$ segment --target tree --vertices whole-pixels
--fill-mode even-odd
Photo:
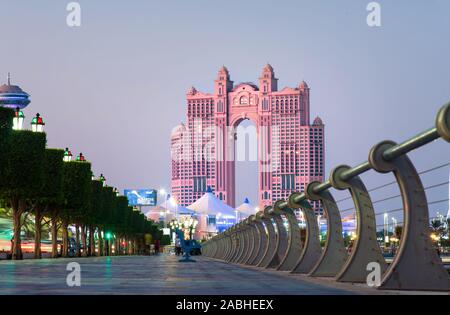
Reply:
[[[430,228],[433,234],[435,234],[438,239],[441,239],[446,233],[446,228],[443,222],[439,219],[434,219],[431,221]]]
[[[96,229],[100,226],[102,219],[103,210],[102,195],[103,183],[99,180],[93,180],[91,184],[92,187],[91,192],[91,201],[89,207],[89,214],[87,222],[88,227],[89,231],[89,255],[93,256],[96,252],[95,239],[95,233]]]
[[[61,214],[63,237],[63,256],[68,257],[68,224],[73,223],[79,224],[84,221],[84,216],[88,210],[91,196],[91,164],[87,162],[72,161],[63,163],[63,171],[62,188],[64,204]]]
[[[9,137],[12,131],[12,123],[14,115],[14,111],[10,109],[6,108],[0,107],[0,190],[2,185],[6,184],[6,181],[2,180],[5,176],[7,157],[5,153],[7,150],[7,146]]]
[[[99,224],[99,233],[98,231],[99,239],[99,247],[101,255],[109,255],[110,251],[110,243],[109,239],[112,232],[109,230],[113,219],[113,210],[112,212],[113,204],[113,198],[116,196],[113,192],[113,188],[108,186],[103,186],[101,195],[102,201],[102,211],[101,220]]]
[[[128,210],[128,201],[127,197],[123,196],[117,196],[116,207],[115,219],[114,230],[116,236],[115,240],[115,244],[116,254],[122,254],[121,247],[122,239],[124,239],[126,232],[126,223],[125,221],[126,217],[126,213]]]
[[[45,153],[46,137],[45,133],[36,133],[29,131],[14,131],[7,137],[6,144],[6,150],[3,152],[6,157],[4,172],[0,189],[0,197],[7,200],[12,209],[13,223],[14,227],[12,253],[12,259],[22,259],[21,244],[21,229],[23,222],[23,214],[30,209],[31,204],[30,201],[35,200],[39,197],[43,175],[42,166]]]
[[[62,201],[62,187],[63,161],[64,150],[56,149],[45,149],[42,167],[43,176],[41,189],[34,208],[35,222],[35,258],[41,258],[41,238],[42,220],[44,215],[49,215],[52,219],[52,252],[52,256],[56,257],[57,243],[57,219],[58,211]]]
[[[394,232],[395,236],[400,240],[402,236],[403,231],[403,227],[401,226],[396,226]]]

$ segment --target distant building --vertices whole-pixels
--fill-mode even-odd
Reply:
[[[448,197],[449,201],[449,206],[447,214],[447,219],[450,219],[450,168],[449,171],[449,193]]]
[[[304,81],[294,88],[287,87],[278,92],[278,81],[272,68],[268,63],[263,69],[257,85],[249,82],[234,84],[226,67],[221,67],[215,80],[213,94],[198,92],[193,86],[187,93],[187,121],[174,128],[171,137],[172,172],[171,177],[171,191],[177,202],[184,206],[191,204],[201,197],[210,187],[216,196],[231,206],[235,207],[235,153],[236,129],[243,120],[248,119],[255,123],[257,136],[258,184],[259,197],[258,204],[261,209],[279,199],[288,197],[292,192],[303,191],[308,183],[315,180],[322,181],[324,172],[324,125],[319,116],[310,124],[310,89]]]
[[[11,85],[10,74],[8,73],[7,83],[0,86],[0,106],[14,109],[18,108],[22,110],[30,103],[29,94],[23,91],[19,86],[15,85]]]

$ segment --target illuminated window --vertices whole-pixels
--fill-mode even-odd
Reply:
[[[239,103],[242,105],[248,105],[248,98],[245,96],[241,96],[239,100]]]

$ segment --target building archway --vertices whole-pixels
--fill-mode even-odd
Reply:
[[[278,91],[278,81],[272,68],[268,63],[263,69],[257,85],[250,82],[234,84],[226,67],[221,67],[214,83],[214,93],[202,93],[192,87],[187,93],[187,124],[175,129],[172,135],[172,153],[179,143],[187,142],[188,160],[179,162],[172,159],[172,192],[180,204],[188,205],[200,198],[205,187],[211,187],[215,194],[233,208],[236,202],[235,151],[235,129],[244,120],[251,120],[255,125],[257,137],[258,191],[258,199],[253,202],[261,208],[271,204],[276,200],[286,198],[294,191],[302,191],[308,183],[315,180],[323,182],[324,166],[324,126],[319,117],[310,125],[309,97],[310,89],[304,81],[294,88],[287,87]],[[196,155],[190,153],[191,148],[212,148],[214,159],[195,160]],[[204,183],[199,188],[198,182]]]

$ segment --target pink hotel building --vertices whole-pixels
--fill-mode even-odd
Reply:
[[[263,69],[257,85],[247,82],[234,85],[227,68],[223,67],[219,70],[212,94],[199,92],[193,87],[187,92],[187,123],[176,126],[171,133],[171,150],[172,162],[171,187],[172,195],[180,205],[186,206],[196,201],[210,188],[216,196],[229,205],[235,208],[235,151],[236,129],[242,120],[249,119],[255,124],[257,136],[258,184],[259,197],[258,205],[261,209],[279,199],[286,198],[294,191],[302,191],[309,182],[316,180],[322,181],[324,172],[324,125],[318,116],[310,125],[310,89],[304,81],[296,88],[285,87],[279,91],[273,68],[268,63]],[[322,209],[315,205],[316,211],[320,213]]]

